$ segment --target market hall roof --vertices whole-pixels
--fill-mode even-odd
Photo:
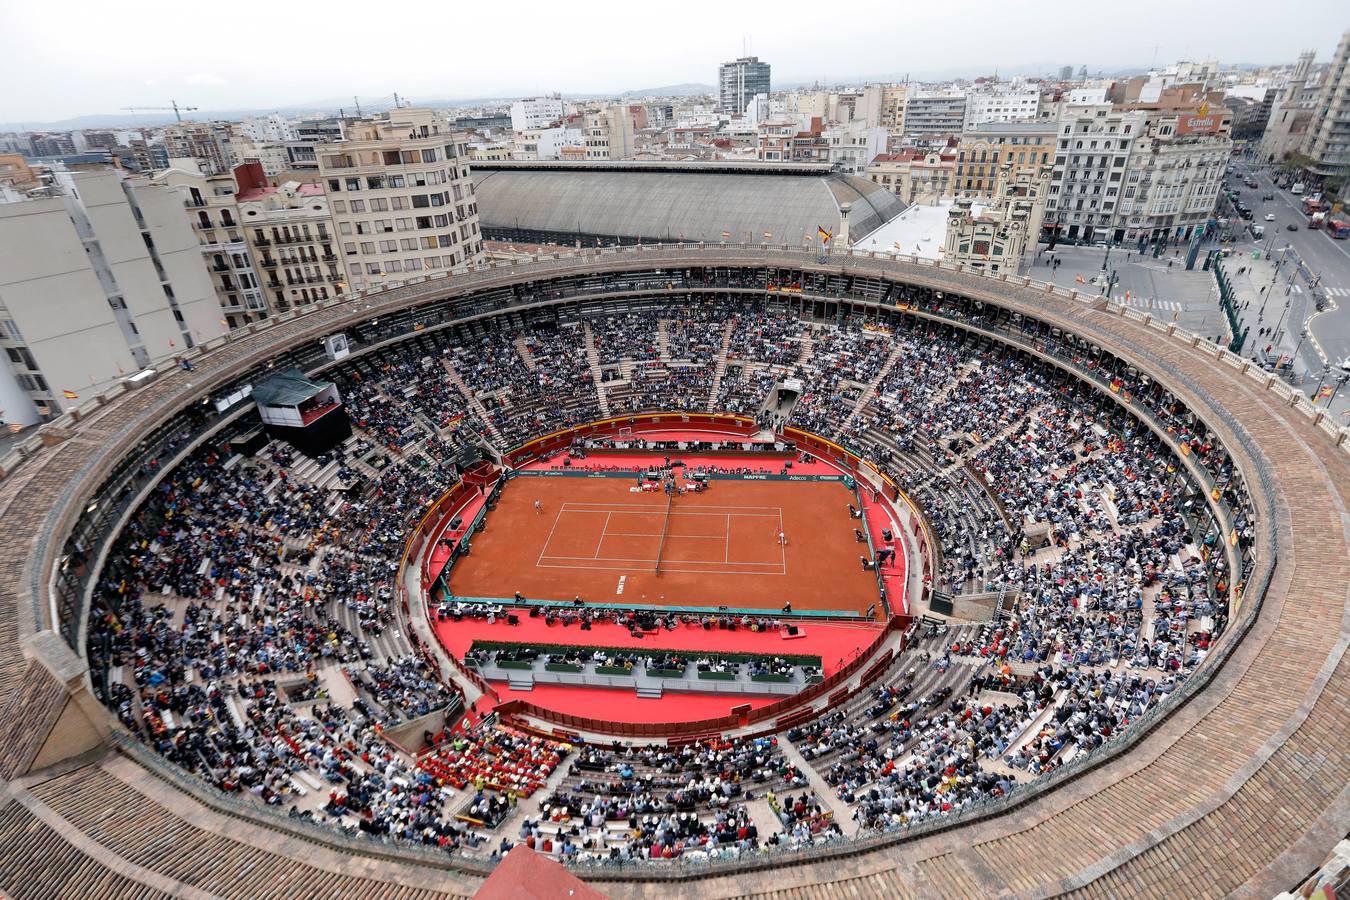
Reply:
[[[863,178],[834,172],[828,165],[790,163],[599,162],[490,162],[474,164],[473,175],[480,225],[488,237],[506,236],[519,241],[524,234],[549,235],[548,239],[563,243],[566,235],[613,237],[630,241],[744,242],[798,245],[815,242],[817,227],[836,232],[842,203],[850,204],[850,238],[856,241],[897,216],[906,205],[886,189]]]

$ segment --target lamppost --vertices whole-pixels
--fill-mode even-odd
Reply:
[[[1337,377],[1334,389],[1327,402],[1327,410],[1331,409],[1337,394],[1341,388],[1350,380],[1350,374],[1342,374]]]
[[[1281,336],[1280,331],[1285,315],[1288,313],[1290,306],[1290,301],[1286,300],[1280,316],[1274,328],[1273,333],[1272,344],[1278,344]]]

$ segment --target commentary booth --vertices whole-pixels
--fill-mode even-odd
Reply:
[[[265,430],[272,437],[286,441],[306,455],[315,456],[328,452],[351,436],[352,431],[349,419],[334,383],[311,380],[295,369],[278,372],[256,387],[252,394]]]

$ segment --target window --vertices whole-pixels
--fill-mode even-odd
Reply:
[[[430,204],[428,195],[422,194],[411,196],[412,208],[428,208]]]
[[[398,242],[395,240],[384,240],[379,242],[381,252],[386,253],[394,253],[398,251]]]
[[[407,198],[396,196],[389,198],[391,210],[400,210],[409,208]]]
[[[380,265],[376,263],[368,263],[366,266],[367,274],[380,276],[381,272]]]
[[[344,242],[343,247],[345,255],[357,255],[357,244],[354,242]]]
[[[361,191],[361,182],[360,178],[352,177],[346,179],[346,191]]]
[[[417,229],[429,229],[433,227],[432,218],[428,216],[420,216],[415,219]]]
[[[373,176],[367,176],[366,181],[368,190],[383,189],[385,186],[385,178],[381,175],[377,175]]]
[[[402,262],[398,260],[390,260],[385,262],[385,268],[387,272],[401,272],[403,268]]]
[[[352,234],[351,222],[339,222],[339,232],[343,235],[348,235]]]
[[[362,200],[352,200],[350,203],[350,213],[362,213],[366,211],[365,202]]]
[[[367,235],[372,233],[368,222],[357,222],[355,225],[356,234],[361,235]]]
[[[389,209],[388,198],[373,198],[370,202],[370,210],[374,212],[385,211]]]
[[[418,240],[415,238],[404,238],[400,240],[401,249],[405,251],[412,251],[418,249]]]
[[[392,232],[394,229],[390,220],[374,220],[374,226],[376,233],[385,233]]]
[[[375,251],[375,247],[374,242],[362,242],[360,246],[363,254],[372,255]]]
[[[392,174],[387,177],[388,187],[393,188],[401,188],[405,187],[405,177],[401,174]]]
[[[328,192],[333,193],[341,192],[341,179],[331,178],[327,180]]]

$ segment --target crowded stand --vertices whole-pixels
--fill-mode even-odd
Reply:
[[[1099,392],[1069,381],[1045,362],[1012,357],[928,323],[872,330],[860,320],[805,322],[783,305],[718,300],[699,307],[623,312],[571,322],[480,324],[436,331],[343,363],[334,370],[355,434],[331,454],[310,462],[279,441],[246,458],[206,443],[167,473],[123,530],[97,585],[87,647],[98,693],[127,729],[168,760],[219,788],[354,832],[386,835],[459,853],[499,853],[515,840],[568,861],[639,860],[750,853],[914,824],[1004,795],[1109,740],[1163,700],[1194,671],[1227,625],[1229,573],[1219,533],[1200,515],[1204,502],[1164,443]],[[837,439],[862,453],[911,494],[941,546],[935,584],[954,594],[997,596],[989,625],[914,625],[905,648],[865,690],[777,736],[729,737],[680,746],[572,746],[485,720],[454,726],[465,699],[417,651],[395,602],[400,559],[413,522],[452,485],[447,464],[466,441],[487,441],[504,451],[540,434],[623,411],[685,409],[756,413],[782,378],[802,378],[805,391],[778,422]],[[1172,429],[1236,511],[1243,501],[1222,448],[1177,402],[1136,373],[1112,372],[1111,392],[1126,392]],[[711,654],[578,650],[543,654],[552,662],[710,670],[729,665]],[[748,675],[821,674],[768,657],[732,666]],[[431,720],[425,747],[401,748],[387,736],[394,728]],[[446,602],[438,618],[494,617],[504,611]],[[586,622],[632,623],[631,613],[586,609]],[[1251,522],[1240,514],[1234,541],[1251,540]],[[501,657],[496,650],[471,652],[468,663]]]

